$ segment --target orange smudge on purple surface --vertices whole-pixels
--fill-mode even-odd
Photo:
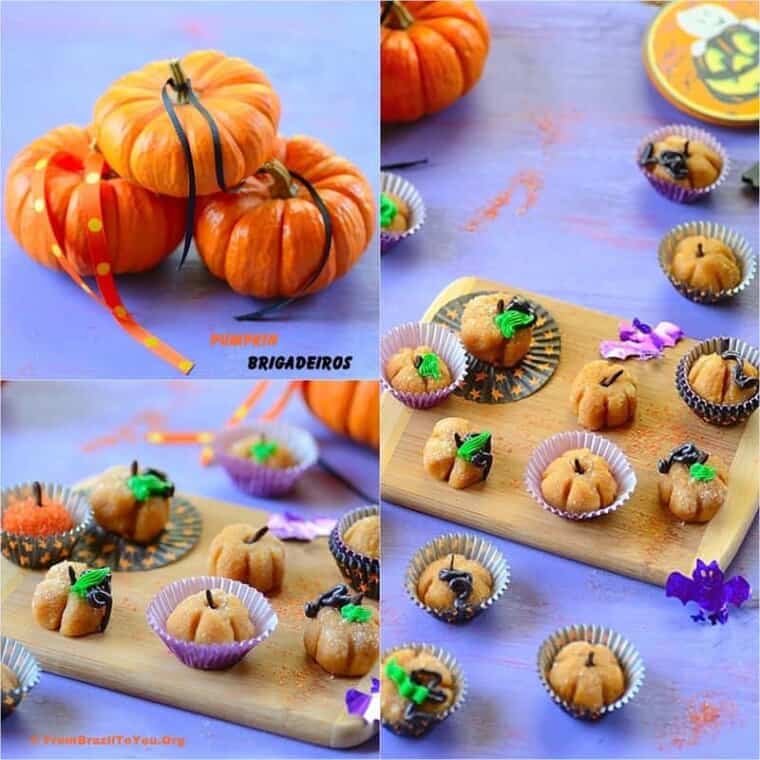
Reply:
[[[490,200],[487,205],[478,210],[475,215],[463,226],[466,232],[477,232],[483,224],[495,220],[504,208],[509,205],[516,191],[520,189],[524,190],[524,201],[515,213],[522,215],[535,205],[538,199],[540,192],[543,187],[543,177],[535,170],[523,170],[514,175],[505,189]]]
[[[120,426],[114,430],[89,440],[82,444],[81,449],[84,453],[92,453],[99,450],[116,446],[123,443],[134,443],[143,438],[145,433],[151,429],[165,427],[168,421],[165,415],[154,410],[144,410],[135,414],[126,424]]]
[[[610,229],[609,223],[599,218],[576,216],[569,216],[564,219],[573,232],[596,241],[608,244],[616,248],[631,250],[643,250],[650,251],[656,249],[658,241],[654,239],[636,238],[620,234]]]

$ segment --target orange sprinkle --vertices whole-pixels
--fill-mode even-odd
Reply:
[[[27,536],[42,536],[53,535],[66,532],[74,527],[74,521],[64,506],[59,502],[49,500],[43,493],[42,506],[38,506],[33,497],[29,496],[22,499],[11,499],[2,517],[2,528],[10,533]]]

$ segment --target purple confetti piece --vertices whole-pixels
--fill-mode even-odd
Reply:
[[[619,326],[619,340],[601,341],[599,350],[603,358],[610,359],[625,359],[633,357],[643,360],[647,360],[661,357],[665,347],[673,347],[684,335],[684,331],[678,326],[670,322],[661,322],[654,328],[635,317],[631,323],[621,322]]]
[[[336,523],[334,519],[322,516],[318,516],[311,519],[305,519],[289,511],[282,514],[272,514],[268,522],[268,527],[273,534],[282,540],[293,540],[309,542],[320,536],[329,536]]]
[[[625,359],[633,357],[644,360],[659,358],[662,352],[652,344],[648,344],[637,342],[631,340],[617,341],[608,340],[600,342],[600,353],[603,358],[610,359]]]
[[[356,715],[364,719],[367,723],[379,720],[380,716],[379,711],[379,692],[380,684],[378,678],[372,678],[371,690],[369,694],[353,688],[347,690],[345,697],[346,708],[348,713],[352,715]]]

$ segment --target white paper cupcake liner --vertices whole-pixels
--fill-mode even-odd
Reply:
[[[557,434],[543,441],[534,451],[527,465],[524,478],[526,489],[541,507],[559,516],[573,520],[586,520],[612,513],[622,506],[633,494],[637,481],[635,472],[621,449],[610,441],[597,434],[584,431],[569,431]],[[586,447],[593,453],[604,458],[608,463],[618,485],[618,495],[615,501],[608,506],[588,512],[576,513],[563,510],[546,503],[541,491],[542,476],[549,464],[567,451]]]
[[[398,243],[416,233],[424,223],[426,216],[426,209],[424,201],[415,187],[408,181],[398,175],[388,172],[381,172],[381,192],[390,193],[402,199],[408,205],[410,212],[409,228],[405,231],[400,233],[394,233],[381,229],[380,233],[381,241],[381,253],[385,253]]]
[[[609,713],[620,709],[634,698],[643,684],[645,672],[643,660],[634,646],[624,637],[609,628],[595,625],[574,625],[561,628],[547,638],[539,648],[537,664],[539,677],[545,689],[553,701],[564,710],[574,717],[586,720],[596,720]],[[591,644],[603,644],[610,648],[616,657],[625,677],[625,689],[623,695],[614,702],[604,706],[597,712],[587,710],[573,705],[560,698],[549,682],[549,672],[558,653],[566,645],[576,641],[585,641]]]
[[[381,715],[381,721],[384,727],[401,736],[418,737],[424,735],[436,725],[445,720],[461,708],[467,698],[467,682],[463,670],[455,658],[449,652],[434,644],[420,643],[414,643],[402,644],[386,650],[381,659],[381,667],[397,650],[412,649],[417,653],[426,652],[437,658],[451,672],[456,694],[454,701],[447,709],[436,713],[431,713],[428,720],[420,721],[416,724],[405,720],[394,723],[388,721]]]
[[[44,536],[21,536],[4,530],[0,531],[0,549],[5,557],[19,566],[30,569],[45,569],[70,556],[75,545],[81,536],[91,529],[93,522],[93,516],[88,500],[83,494],[61,485],[41,482],[42,492],[52,500],[62,503],[71,516],[75,524],[73,528],[64,533]],[[3,514],[11,498],[23,498],[33,493],[33,482],[27,482],[2,490],[1,507]]]
[[[178,580],[164,587],[153,598],[146,609],[146,617],[150,626],[174,655],[187,666],[200,669],[215,670],[229,668],[241,660],[249,651],[269,637],[277,627],[278,617],[264,595],[248,585],[225,578],[206,576],[198,576]],[[166,631],[166,621],[177,605],[187,597],[207,589],[220,589],[239,598],[248,611],[256,633],[254,637],[242,641],[220,644],[200,644],[175,638]]]
[[[510,583],[510,568],[503,554],[491,543],[476,535],[451,533],[434,538],[418,550],[410,560],[405,576],[405,588],[408,595],[416,606],[437,618],[449,623],[467,622],[488,609],[504,594]],[[419,598],[418,591],[419,578],[427,567],[433,562],[453,554],[460,554],[483,565],[492,576],[492,594],[478,605],[468,605],[458,609],[454,607],[442,610],[430,607]]]
[[[23,699],[39,681],[41,670],[37,660],[20,642],[2,635],[2,664],[9,668],[16,676],[19,682],[19,687],[2,692],[2,718],[10,715]]]
[[[379,511],[377,505],[372,505],[355,509],[347,513],[337,522],[330,535],[329,542],[329,548],[342,574],[356,591],[360,591],[370,598],[379,600],[380,578],[380,559],[367,556],[353,550],[344,542],[343,537],[351,525],[366,517],[377,515]]]
[[[690,300],[699,303],[715,303],[732,298],[747,288],[755,276],[757,266],[756,257],[749,243],[742,236],[723,225],[707,221],[696,221],[678,225],[669,231],[659,245],[658,256],[661,269],[676,290]],[[689,236],[702,236],[718,239],[733,251],[739,262],[743,278],[735,287],[716,292],[696,289],[676,279],[671,272],[671,265],[677,243]]]
[[[410,322],[395,327],[383,336],[381,343],[382,386],[402,403],[410,408],[421,409],[431,408],[441,403],[464,382],[468,363],[468,355],[464,348],[458,335],[448,328],[438,323],[424,323]],[[433,392],[417,393],[409,393],[400,391],[392,387],[386,373],[386,366],[391,357],[403,348],[416,348],[422,345],[428,345],[443,360],[449,369],[453,381],[446,387]]]
[[[637,166],[654,188],[662,195],[673,201],[681,203],[691,203],[707,195],[724,182],[730,171],[730,160],[724,147],[708,132],[702,129],[688,125],[680,125],[674,124],[659,128],[646,136],[639,144],[635,158]],[[695,189],[686,188],[664,179],[655,176],[640,164],[640,159],[648,143],[655,143],[670,136],[680,136],[691,141],[701,141],[720,155],[722,162],[722,170],[715,182],[703,188]]]
[[[213,445],[215,459],[223,466],[230,478],[237,487],[248,495],[260,497],[280,496],[291,490],[299,479],[318,461],[318,447],[313,437],[304,430],[277,422],[257,422],[243,427],[237,427],[223,431],[216,436]],[[264,466],[251,459],[245,459],[232,453],[231,448],[238,440],[257,434],[264,434],[269,439],[286,446],[292,453],[298,462],[296,466],[282,469]]]

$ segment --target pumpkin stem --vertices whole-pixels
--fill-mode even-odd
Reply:
[[[391,8],[383,24],[389,27],[404,30],[410,27],[414,22],[414,18],[412,15],[400,0],[391,0]]]
[[[179,59],[173,59],[169,61],[169,65],[176,95],[176,100],[177,104],[185,104],[189,102],[187,92],[190,86],[190,82],[186,76],[183,70]]]
[[[292,198],[297,195],[297,189],[287,168],[278,159],[272,159],[263,165],[259,171],[269,174],[272,179],[271,194],[273,198],[279,198],[283,199]]]
[[[593,650],[588,653],[588,655],[585,664],[586,667],[591,667],[595,666],[594,657],[594,652]]]

